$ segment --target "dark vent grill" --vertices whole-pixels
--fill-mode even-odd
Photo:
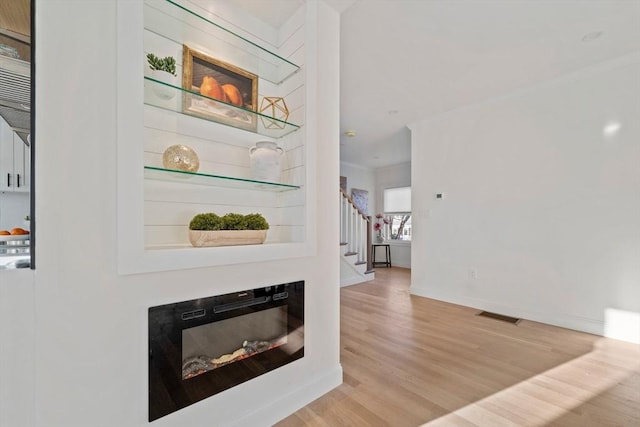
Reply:
[[[23,75],[13,70],[9,69],[0,68],[0,78],[3,82],[0,88],[0,99],[17,103],[22,103],[28,105],[30,104],[30,74]],[[30,71],[27,67],[26,72]]]
[[[477,314],[480,316],[486,317],[514,324],[517,324],[521,319],[508,316],[490,312],[484,311],[481,312]]]
[[[30,88],[31,84],[30,75],[30,64],[27,62],[0,55],[0,115],[14,131],[28,134],[30,129]],[[21,135],[24,142],[26,138]]]

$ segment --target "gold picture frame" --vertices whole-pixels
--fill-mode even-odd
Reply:
[[[183,72],[182,87],[187,90],[183,97],[183,112],[195,116],[255,132],[257,128],[257,114],[253,113],[257,110],[258,82],[258,76],[240,68],[222,61],[183,45]]]

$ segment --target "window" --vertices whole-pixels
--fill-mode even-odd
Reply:
[[[411,187],[401,187],[395,188],[385,189],[383,193],[384,215],[388,219],[388,223],[385,227],[384,234],[386,240],[407,241],[411,241]]]

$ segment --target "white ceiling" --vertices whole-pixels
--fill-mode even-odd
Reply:
[[[357,0],[329,0],[331,5],[341,11],[341,161],[372,168],[410,161],[410,134],[406,125],[419,119],[509,93],[629,52],[640,50],[640,0]],[[298,7],[303,0],[281,0],[277,1],[241,0],[250,3],[275,6],[286,4],[292,13],[293,2]],[[602,33],[601,37],[588,43],[581,41],[584,35],[597,31]],[[356,130],[357,136],[350,138],[343,134],[348,130]],[[278,13],[280,22],[273,21],[272,25],[280,26],[283,13]]]
[[[280,28],[294,13],[297,9],[305,3],[305,0],[227,0],[240,7],[275,28]],[[323,0],[334,9],[340,13],[350,7],[357,0]]]
[[[253,15],[259,18],[264,22],[275,28],[280,28],[294,13],[300,6],[304,4],[304,0],[229,0],[235,5],[239,6]]]

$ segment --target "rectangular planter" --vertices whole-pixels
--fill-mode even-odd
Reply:
[[[221,230],[215,231],[189,230],[189,239],[193,247],[209,247],[224,246],[261,244],[266,240],[267,230]]]

